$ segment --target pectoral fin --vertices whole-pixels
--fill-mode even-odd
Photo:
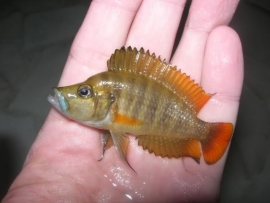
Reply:
[[[201,156],[200,143],[198,140],[190,139],[181,139],[177,136],[173,137],[165,136],[143,135],[141,135],[136,137],[137,140],[138,138],[138,145],[142,146],[145,151],[147,149],[150,153],[154,153],[157,156],[172,158],[172,157],[176,158],[183,157],[190,157],[194,159],[198,164]]]
[[[136,173],[134,169],[131,167],[126,158],[128,148],[129,144],[129,140],[128,136],[124,133],[120,132],[115,132],[110,131],[113,142],[116,149],[118,153],[130,167],[135,173]]]
[[[141,121],[137,120],[138,119],[133,118],[120,114],[116,113],[115,115],[115,119],[114,122],[118,124],[121,124],[133,126],[137,126],[141,125]]]

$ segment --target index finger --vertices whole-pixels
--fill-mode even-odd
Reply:
[[[60,85],[65,85],[79,82],[96,73],[106,69],[106,62],[110,55],[114,51],[116,47],[120,47],[124,45],[131,24],[141,3],[141,0],[132,1],[126,0],[119,1],[113,0],[93,0],[87,14],[81,27],[77,34],[72,46],[60,81]]]

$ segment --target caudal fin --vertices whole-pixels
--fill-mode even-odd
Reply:
[[[233,130],[233,125],[230,123],[213,123],[211,126],[209,134],[207,139],[203,141],[201,141],[203,154],[204,159],[207,164],[213,164],[217,162],[223,155],[231,139]]]

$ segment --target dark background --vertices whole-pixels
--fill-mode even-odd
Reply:
[[[0,201],[11,183],[19,172],[29,149],[35,138],[50,108],[46,98],[51,91],[51,87],[57,84],[63,68],[73,39],[82,22],[91,0],[48,0],[44,1],[32,0],[0,0]],[[245,64],[245,78],[237,124],[231,146],[222,181],[220,202],[270,202],[270,121],[269,117],[270,109],[270,0],[242,0],[230,25],[239,33],[243,45]]]

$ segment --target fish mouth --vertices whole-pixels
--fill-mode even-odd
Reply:
[[[65,99],[62,95],[60,91],[56,88],[53,88],[55,94],[53,95],[55,96],[50,95],[49,94],[47,98],[48,100],[55,109],[62,113],[66,113],[69,107],[68,104]]]

